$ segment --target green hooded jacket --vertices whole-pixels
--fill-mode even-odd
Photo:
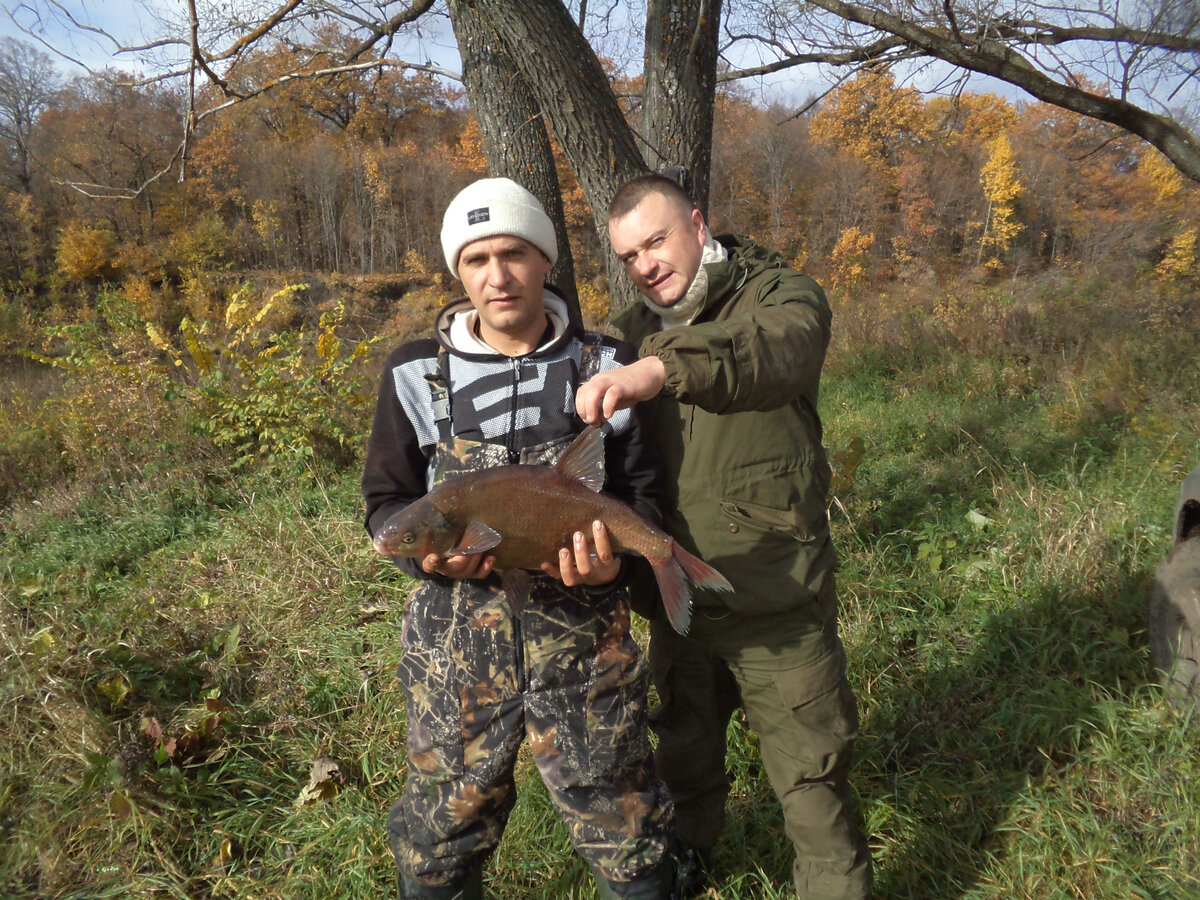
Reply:
[[[727,261],[706,265],[709,283],[707,298],[692,325],[662,331],[660,318],[642,303],[631,305],[611,320],[642,356],[659,356],[666,370],[666,383],[648,418],[648,440],[659,448],[666,470],[665,528],[681,544],[721,571],[735,588],[735,594],[699,593],[693,600],[700,607],[727,607],[751,614],[798,608],[812,601],[837,564],[826,511],[830,477],[817,408],[820,375],[830,336],[831,312],[822,288],[812,279],[788,267],[781,255],[734,234],[717,237],[730,253]]]

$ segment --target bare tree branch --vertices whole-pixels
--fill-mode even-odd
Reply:
[[[988,75],[1021,88],[1039,100],[1117,126],[1148,141],[1166,155],[1183,175],[1200,182],[1200,139],[1185,127],[1182,116],[1149,108],[1175,100],[1198,69],[1194,59],[1200,52],[1200,18],[1188,2],[1160,1],[1146,21],[1120,20],[1125,10],[1098,2],[1069,7],[1054,4],[1041,7],[1026,0],[995,0],[974,4],[944,0],[936,7],[918,6],[913,0],[853,2],[846,0],[810,0],[808,17],[787,23],[792,32],[763,30],[782,46],[781,34],[796,33],[808,42],[803,51],[784,54],[773,63],[724,75],[722,80],[770,73],[809,61],[842,66],[884,57],[890,61],[917,56],[939,59],[963,70]],[[773,28],[784,5],[794,10],[801,4],[768,4]],[[831,14],[822,20],[811,9]],[[1081,50],[1066,54],[1071,45]]]

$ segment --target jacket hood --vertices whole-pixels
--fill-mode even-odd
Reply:
[[[503,357],[501,353],[484,342],[476,333],[478,315],[469,297],[463,297],[446,305],[437,315],[434,332],[438,344],[451,352],[464,357],[478,359]],[[570,322],[569,311],[566,301],[556,290],[547,285],[544,289],[543,300],[548,322],[548,333],[538,347],[528,356],[538,356],[557,351],[574,336],[575,328]]]

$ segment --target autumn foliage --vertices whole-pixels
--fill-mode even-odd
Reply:
[[[112,71],[73,79],[47,96],[28,141],[29,155],[10,154],[0,167],[0,278],[42,295],[132,276],[179,285],[221,269],[343,273],[438,272],[440,215],[454,191],[487,171],[479,135],[460,92],[430,76],[380,67],[323,79],[299,77],[260,95],[255,90],[284,71],[312,71],[324,63],[280,44],[245,55],[231,75],[231,83],[252,98],[200,122],[183,163],[174,158],[179,145],[179,98],[163,84],[130,85],[131,78]],[[727,87],[717,98],[710,218],[713,229],[746,232],[823,279],[856,291],[926,267],[945,278],[1076,268],[1124,277],[1154,272],[1162,283],[1195,277],[1190,238],[1200,226],[1194,189],[1157,152],[1101,123],[1039,103],[1016,104],[990,93],[933,98],[896,82],[887,70],[869,70],[849,80],[800,114]],[[604,269],[586,205],[567,167],[560,168],[579,282],[590,285]],[[332,30],[321,35],[331,49],[345,44],[346,36]]]

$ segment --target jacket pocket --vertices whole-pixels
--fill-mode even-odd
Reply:
[[[793,669],[777,672],[773,677],[783,708],[787,724],[780,723],[776,734],[770,739],[785,743],[793,755],[801,760],[804,778],[815,780],[829,779],[848,768],[858,728],[858,717],[856,700],[846,679],[844,653],[840,647],[819,660]]]
[[[798,509],[781,509],[739,499],[723,498],[720,502],[721,508],[733,526],[746,527],[762,532],[783,536],[804,544],[812,543],[819,537],[824,527],[817,527]],[[824,526],[826,518],[822,511],[815,525]]]

